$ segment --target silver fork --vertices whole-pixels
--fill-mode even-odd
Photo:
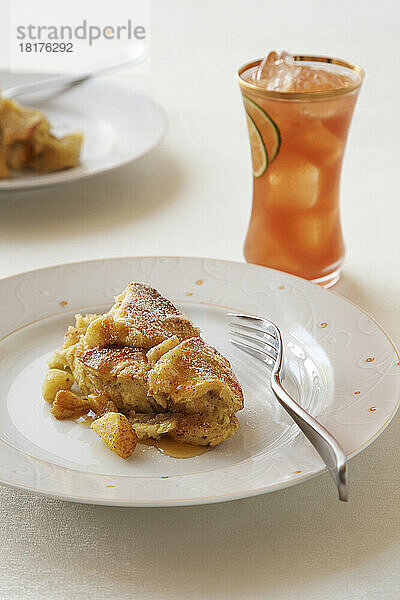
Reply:
[[[232,344],[272,367],[270,379],[271,388],[277,400],[295,422],[314,447],[323,460],[334,480],[338,490],[340,500],[348,501],[348,473],[346,456],[335,438],[288,394],[282,385],[281,376],[283,369],[283,344],[280,329],[272,322],[257,316],[235,313],[227,313],[231,319],[230,330]]]

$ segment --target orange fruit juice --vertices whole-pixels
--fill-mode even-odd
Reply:
[[[339,210],[339,190],[342,161],[348,132],[363,74],[360,68],[337,60],[318,57],[280,56],[275,54],[262,61],[254,61],[239,69],[239,79],[250,137],[253,168],[253,207],[244,249],[246,261],[289,272],[326,286],[332,285],[339,277],[344,255],[344,249]]]

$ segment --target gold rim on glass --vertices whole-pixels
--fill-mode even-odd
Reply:
[[[350,81],[343,86],[328,90],[323,90],[311,92],[298,92],[267,90],[246,81],[242,76],[245,72],[261,63],[263,58],[252,61],[239,68],[238,75],[239,82],[242,89],[251,91],[254,94],[277,99],[296,100],[307,100],[328,98],[343,95],[358,89],[361,85],[364,77],[364,70],[358,65],[339,59],[321,56],[293,55],[295,61],[333,64],[350,70],[359,76],[356,80]]]

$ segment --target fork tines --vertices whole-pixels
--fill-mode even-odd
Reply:
[[[274,364],[277,361],[280,349],[279,337],[276,326],[268,320],[258,317],[236,313],[227,313],[231,320],[229,331],[231,335],[230,341],[234,345],[258,359],[270,364]]]

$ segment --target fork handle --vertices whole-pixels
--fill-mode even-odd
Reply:
[[[338,491],[340,500],[344,501],[348,501],[348,476],[347,459],[342,449],[336,440],[330,433],[296,402],[290,396],[283,387],[278,373],[275,373],[271,381],[272,390],[280,405],[285,409],[301,430],[319,454],[330,472],[336,484]]]

